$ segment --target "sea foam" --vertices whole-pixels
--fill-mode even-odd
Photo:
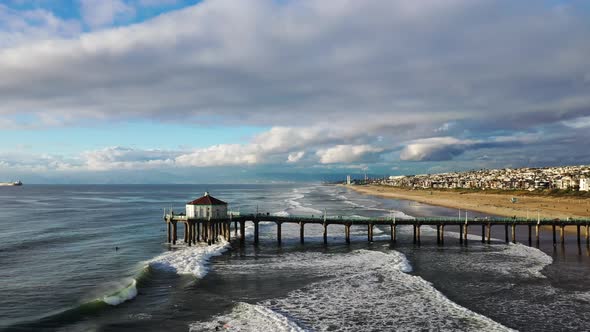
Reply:
[[[254,304],[253,308],[238,302],[230,313],[216,317],[206,322],[198,322],[191,325],[193,331],[218,328],[236,331],[249,331],[262,330],[285,331],[311,330],[324,331],[393,330],[472,330],[505,331],[510,329],[486,317],[473,312],[451,301],[421,277],[408,274],[412,268],[405,255],[396,251],[379,251],[362,249],[343,254],[336,254],[312,252],[296,252],[255,261],[244,261],[227,273],[246,274],[256,273],[262,268],[277,271],[303,271],[315,280],[319,280],[289,293],[285,297],[266,300]],[[269,321],[280,321],[285,325],[270,325]]]
[[[115,306],[132,299],[136,297],[138,292],[137,291],[137,281],[134,279],[128,286],[110,295],[103,297],[102,301],[112,306]]]
[[[156,257],[147,263],[154,268],[173,271],[179,274],[191,274],[198,278],[204,277],[208,271],[207,263],[211,257],[218,256],[230,248],[230,243],[219,237],[219,243],[210,245],[200,243],[190,247],[182,243],[174,248],[174,250],[168,251]]]
[[[253,331],[251,332],[268,331],[303,332],[304,330],[288,318],[270,309],[263,306],[239,302],[234,307],[231,312],[225,315],[216,316],[212,320],[205,322],[197,322],[190,324],[190,331],[215,331],[219,330],[226,331]]]

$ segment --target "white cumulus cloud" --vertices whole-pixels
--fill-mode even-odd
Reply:
[[[324,164],[337,163],[348,163],[355,162],[360,160],[364,157],[368,155],[378,153],[384,151],[384,149],[367,145],[339,145],[332,147],[318,150],[316,153],[320,159],[320,163]]]

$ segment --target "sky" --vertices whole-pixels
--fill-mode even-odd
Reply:
[[[373,176],[431,173],[486,168],[531,167],[590,164],[590,1],[510,0],[246,0],[0,0],[0,182],[20,179],[26,183],[236,183],[342,180],[347,173],[360,178],[365,172]]]

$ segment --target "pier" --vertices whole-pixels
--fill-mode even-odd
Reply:
[[[251,223],[254,229],[253,240],[254,245],[259,244],[259,226],[261,222],[271,222],[276,224],[276,239],[279,246],[282,241],[282,225],[290,223],[299,226],[300,232],[300,244],[305,243],[305,226],[311,224],[321,225],[323,229],[323,242],[328,245],[328,232],[331,227],[344,227],[344,243],[351,243],[351,227],[361,225],[367,228],[367,241],[372,243],[375,226],[384,226],[389,228],[390,241],[395,243],[397,239],[397,227],[403,225],[411,226],[413,230],[413,244],[421,244],[421,228],[426,225],[436,230],[436,243],[443,246],[445,242],[445,231],[457,231],[459,235],[458,243],[467,246],[469,229],[481,229],[481,243],[491,243],[492,227],[497,227],[503,230],[505,243],[511,242],[516,243],[516,227],[528,229],[528,245],[539,245],[541,228],[551,228],[553,246],[565,245],[565,226],[576,226],[577,245],[581,246],[583,234],[586,245],[590,247],[590,219],[540,219],[534,220],[519,218],[471,218],[435,217],[406,219],[392,218],[357,218],[314,216],[276,216],[260,214],[233,216],[215,219],[189,218],[184,215],[176,215],[166,213],[164,219],[167,224],[168,243],[176,244],[178,223],[184,225],[184,240],[189,246],[198,242],[215,243],[220,236],[230,242],[232,238],[232,231],[239,240],[240,245],[245,245],[246,241],[245,229],[247,223]]]

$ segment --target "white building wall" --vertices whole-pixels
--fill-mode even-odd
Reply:
[[[206,219],[210,218],[214,219],[219,218],[223,218],[227,217],[227,205],[194,205],[186,204],[186,216],[189,218],[202,218]]]
[[[581,191],[590,191],[590,179],[582,178],[581,180],[580,178],[580,182],[579,189]]]

